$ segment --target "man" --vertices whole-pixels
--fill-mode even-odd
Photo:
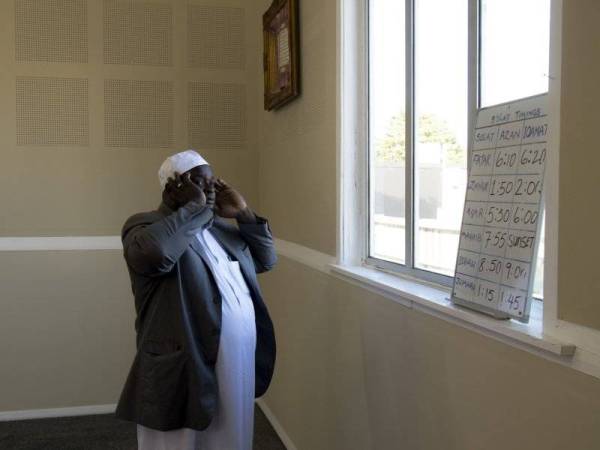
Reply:
[[[269,386],[274,368],[276,350],[273,326],[258,285],[256,274],[271,269],[277,261],[269,223],[250,209],[241,195],[224,181],[214,176],[210,165],[195,151],[190,150],[168,157],[159,170],[163,199],[158,210],[136,214],[127,219],[122,229],[122,241],[135,299],[136,312],[137,352],[117,406],[116,417],[137,423],[139,450],[251,450],[253,436],[254,398],[262,396]],[[236,226],[224,219],[236,219]]]

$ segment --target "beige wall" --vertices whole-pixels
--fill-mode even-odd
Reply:
[[[120,251],[34,251],[30,252],[0,252],[0,300],[2,304],[0,318],[0,353],[2,360],[0,375],[0,411],[10,411],[114,403],[132,360],[135,337],[133,326],[135,315],[130,296],[130,286],[124,262]]]
[[[265,397],[266,402],[299,450],[392,450],[428,449],[433,450],[591,450],[600,448],[600,384],[598,380],[457,326],[420,313],[286,258],[281,258],[276,269],[262,277],[261,282],[275,323],[278,351],[274,381]]]
[[[258,176],[261,213],[267,214],[278,237],[333,255],[335,251],[336,212],[335,208],[336,188],[335,126],[336,70],[335,1],[304,0],[300,2],[301,80],[301,97],[289,105],[273,112],[264,112],[262,104],[258,105],[258,147],[260,151],[260,164]],[[271,4],[271,0],[254,0],[257,8],[251,20],[256,36],[261,37],[258,25],[262,24],[262,15]],[[256,85],[262,95],[262,83]],[[257,53],[255,57],[262,57]]]
[[[246,89],[247,82],[254,86],[258,59],[245,57],[247,52],[255,53],[255,41],[248,38],[246,5],[243,0],[183,2],[172,0],[135,1],[109,0],[18,0],[0,2],[0,140],[3,163],[0,167],[0,202],[5,213],[0,221],[0,236],[63,235],[116,235],[128,214],[155,208],[161,198],[156,172],[166,155],[191,146],[202,151],[223,177],[242,190],[253,204],[257,203],[256,115],[252,113],[260,95],[255,89]],[[189,89],[189,83],[206,83],[206,95],[193,96]],[[113,79],[132,84],[117,91]],[[229,98],[223,90],[232,85],[236,88]],[[151,26],[142,26],[150,16]],[[222,57],[228,51],[235,56]],[[118,46],[123,40],[130,45]]]
[[[15,61],[13,2],[0,2],[0,57],[0,91],[7,101],[0,105],[0,138],[5,162],[0,169],[0,194],[3,207],[0,235],[80,235],[115,234],[129,213],[155,206],[158,194],[155,174],[158,164],[171,148],[108,148],[104,146],[103,77],[173,80],[175,89],[173,148],[186,147],[186,80],[247,80],[247,145],[238,151],[208,150],[206,155],[270,220],[276,236],[329,254],[335,254],[335,60],[335,1],[301,1],[302,97],[279,111],[267,113],[262,110],[261,36],[260,19],[270,0],[218,2],[244,8],[246,15],[247,54],[245,73],[185,68],[186,12],[183,2],[153,2],[172,5],[175,27],[173,67],[106,67],[102,63],[101,1],[87,1],[89,25],[89,63],[27,63]],[[527,449],[595,449],[600,447],[600,381],[418,312],[282,257],[276,270],[260,277],[276,329],[278,356],[274,380],[264,399],[299,449],[429,449],[484,450]],[[133,354],[133,300],[120,251],[67,251],[63,252],[0,252],[3,272],[0,276],[0,353],[2,357],[0,411],[115,403]],[[88,77],[89,81],[89,146],[17,145],[15,109],[17,76]],[[561,286],[576,280],[573,270],[561,278]],[[66,194],[67,202],[57,199],[58,194]]]
[[[598,274],[598,256],[600,252],[600,241],[596,238],[600,221],[600,211],[597,206],[599,193],[598,172],[600,157],[596,132],[600,118],[600,88],[598,82],[600,78],[600,2],[593,0],[584,0],[576,2],[564,1],[563,26],[561,128],[560,189],[559,231],[559,318],[600,330],[600,304],[597,299],[600,291],[600,278]]]
[[[256,106],[262,95],[254,88],[260,61],[245,55],[258,53],[258,42],[247,23],[250,13],[245,0],[191,1],[168,0],[136,1],[105,0],[0,1],[0,152],[3,160],[0,166],[0,236],[78,236],[117,235],[129,214],[158,207],[160,197],[157,170],[166,155],[191,146],[199,149],[220,175],[242,191],[253,207],[258,204],[256,133]],[[135,352],[134,303],[121,250],[0,252],[0,356],[0,412],[7,411],[116,403]],[[111,94],[111,85],[104,80],[132,80],[131,87]],[[207,96],[190,97],[190,83],[206,83]],[[199,102],[191,105],[192,121],[188,121],[191,99]],[[118,42],[130,42],[121,51]],[[124,27],[115,26],[123,19]]]
[[[283,257],[275,270],[261,278],[276,329],[278,356],[274,381],[264,399],[299,449],[495,450],[518,449],[590,450],[600,448],[600,381],[594,378],[405,307]],[[259,143],[260,155],[259,190],[262,212],[272,220],[276,236],[332,255],[335,251],[335,166],[335,113],[334,92],[336,24],[335,2],[301,1],[303,97],[274,113],[261,113]],[[270,1],[256,0],[257,16],[267,8]],[[579,280],[578,269],[564,269],[572,282]],[[322,96],[316,114],[306,112]],[[304,194],[319,193],[317,202]],[[574,2],[565,2],[565,7],[575,9]],[[319,118],[312,129],[306,123]],[[590,50],[598,39],[588,41]]]

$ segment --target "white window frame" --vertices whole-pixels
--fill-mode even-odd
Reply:
[[[429,314],[596,377],[600,378],[600,331],[559,320],[557,315],[558,233],[558,192],[560,125],[560,91],[562,24],[562,0],[551,0],[549,100],[552,134],[550,138],[545,180],[545,202],[546,206],[545,231],[544,302],[534,302],[529,323],[525,324],[510,320],[500,321],[476,312],[457,307],[449,301],[450,287],[434,279],[417,278],[414,273],[394,272],[370,264],[368,258],[368,148],[368,31],[367,0],[337,0],[337,141],[338,233],[336,262],[329,267],[333,275],[390,299],[406,307]],[[478,41],[470,35],[469,43],[470,129],[472,129],[479,92],[472,92],[478,73]],[[470,26],[479,26],[478,17],[479,0],[469,0]]]
[[[370,255],[370,235],[365,242],[364,259],[366,264],[385,270],[400,273],[427,281],[446,286],[452,286],[453,277],[416,267],[415,254],[414,204],[415,200],[414,169],[415,136],[417,131],[414,121],[415,93],[415,53],[414,49],[415,37],[415,0],[405,0],[405,5],[405,72],[406,76],[405,91],[406,130],[405,137],[405,200],[406,204],[405,213],[405,264],[396,263]],[[479,104],[479,77],[480,71],[479,64],[480,60],[479,37],[480,30],[479,9],[480,0],[468,0],[469,4],[468,63],[468,130],[472,129]],[[369,0],[365,0],[362,6],[365,10],[367,26],[366,35],[366,51],[367,105],[369,101]],[[367,233],[370,234],[370,209],[368,204],[369,194],[367,189],[367,213],[364,217]],[[369,125],[367,121],[367,171],[369,166]],[[370,176],[367,172],[367,184]],[[467,156],[467,162],[471,159]]]

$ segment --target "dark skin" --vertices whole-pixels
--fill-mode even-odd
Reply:
[[[222,179],[214,176],[212,169],[209,165],[201,165],[193,168],[181,174],[175,173],[174,178],[169,178],[162,195],[164,203],[174,211],[191,201],[195,202],[203,206],[208,205],[219,217],[234,219],[242,223],[256,223],[256,217],[241,194],[230,186]]]

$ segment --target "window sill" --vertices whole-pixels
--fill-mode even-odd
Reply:
[[[330,267],[334,275],[370,290],[401,304],[406,307],[420,311],[457,324],[514,346],[533,352],[567,359],[574,355],[576,347],[543,334],[543,309],[540,301],[536,301],[532,304],[529,323],[525,324],[512,320],[498,320],[454,304],[449,300],[450,294],[450,289],[396,274],[392,274],[366,266],[346,266],[332,263]]]

